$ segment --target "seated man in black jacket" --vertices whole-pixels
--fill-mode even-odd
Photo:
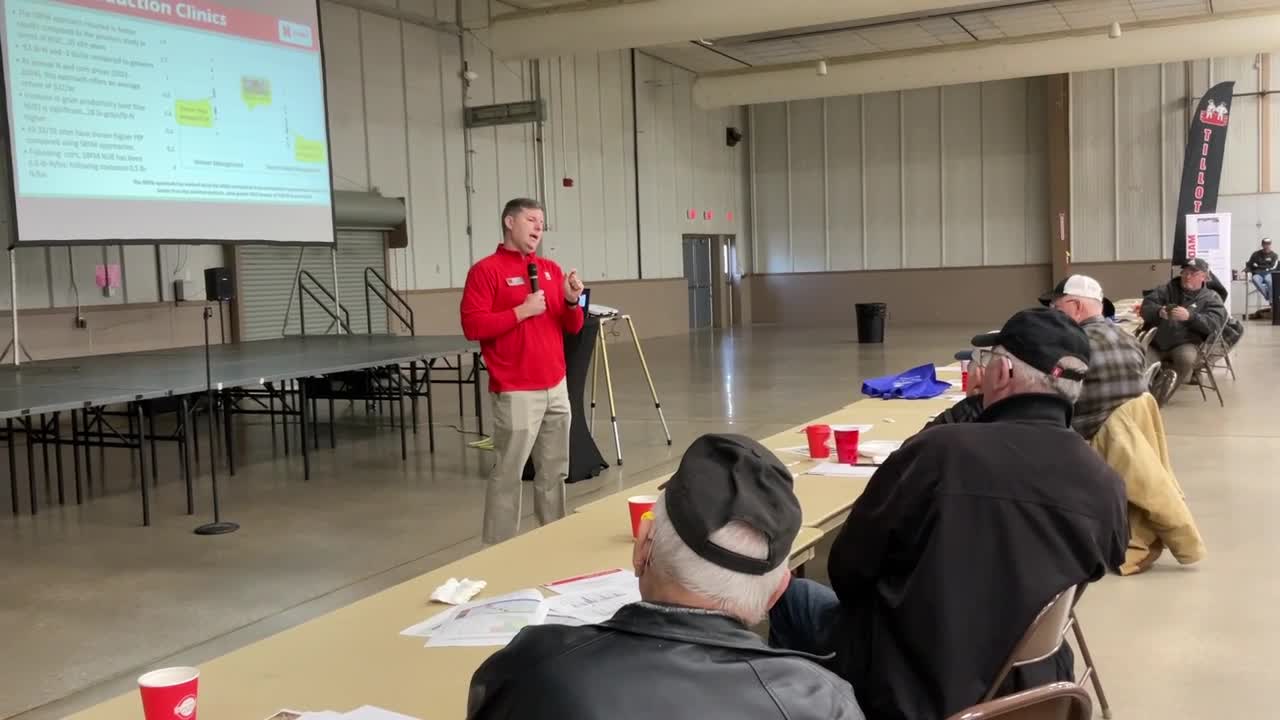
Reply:
[[[691,445],[654,508],[652,520],[643,520],[632,556],[643,602],[625,606],[604,624],[581,627],[550,625],[529,627],[479,668],[472,680],[467,715],[474,720],[624,720],[633,719],[692,720],[733,719],[863,720],[849,685],[804,653],[770,648],[751,631],[789,584],[788,557],[801,523],[801,510],[793,491],[791,472],[768,450],[751,439],[734,435],[705,435]]]
[[[1140,310],[1145,326],[1156,327],[1155,334],[1148,348],[1149,362],[1161,362],[1164,368],[1153,382],[1152,392],[1161,405],[1167,402],[1179,387],[1191,378],[1198,362],[1199,346],[1223,327],[1229,316],[1220,296],[1207,283],[1210,277],[1210,269],[1205,259],[1193,258],[1183,264],[1180,276],[1145,296]]]
[[[984,410],[976,422],[938,425],[911,438],[880,467],[852,509],[831,551],[828,569],[833,588],[797,579],[769,614],[773,644],[814,653],[836,653],[834,666],[852,684],[868,720],[940,720],[980,701],[1023,633],[1042,608],[1060,591],[1096,580],[1123,562],[1128,539],[1125,490],[1121,479],[1070,426],[1072,404],[1079,392],[1091,349],[1084,331],[1058,310],[1039,308],[1014,314],[999,333],[976,336],[973,362],[983,368]],[[1071,654],[1065,649],[1058,655],[1014,674],[1002,692],[1072,678]]]

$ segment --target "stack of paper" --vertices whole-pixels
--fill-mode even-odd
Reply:
[[[451,608],[402,631],[400,635],[427,638],[426,647],[487,646],[502,646],[510,642],[521,629],[530,625],[553,624],[580,625],[602,622],[610,618],[622,606],[640,600],[638,580],[631,571],[613,569],[588,575],[556,581],[545,586],[558,594],[546,599],[538,589],[527,589],[492,598],[483,599]]]
[[[589,624],[603,622],[609,619],[624,605],[640,601],[638,579],[631,570],[614,569],[585,576],[556,581],[545,586],[559,594],[546,601],[549,608],[547,622],[565,624]]]
[[[809,470],[806,474],[836,477],[870,478],[877,468],[873,466],[851,465],[832,462],[826,462],[818,465]]]
[[[418,719],[373,706],[366,705],[346,713],[340,713],[332,711],[306,712],[287,710],[280,710],[265,720],[416,720]]]
[[[881,464],[889,455],[897,450],[901,445],[903,441],[887,440],[871,440],[860,442],[858,448],[858,456],[869,459],[875,464]]]

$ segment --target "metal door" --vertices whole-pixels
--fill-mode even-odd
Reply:
[[[712,327],[712,289],[711,238],[707,236],[685,236],[683,240],[684,274],[687,280],[689,301],[689,329],[703,329]]]

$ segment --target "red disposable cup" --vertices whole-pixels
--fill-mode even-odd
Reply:
[[[828,444],[832,431],[830,425],[811,425],[805,428],[807,434],[809,453],[810,457],[814,459],[824,459],[829,457],[830,451]]]
[[[652,509],[657,500],[656,496],[647,495],[629,497],[628,501],[631,523],[632,535],[637,538],[641,521],[647,517],[652,518]]]
[[[856,427],[846,426],[834,426],[832,430],[834,435],[837,459],[840,464],[857,464],[859,431]]]
[[[193,667],[171,667],[146,673],[138,678],[138,682],[145,720],[196,720],[199,670]]]

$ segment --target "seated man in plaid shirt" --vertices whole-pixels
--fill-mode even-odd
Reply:
[[[1146,391],[1143,376],[1146,363],[1144,351],[1135,336],[1105,318],[1103,310],[1105,301],[1100,283],[1085,275],[1072,275],[1057,285],[1051,292],[1040,298],[1041,302],[1065,313],[1083,328],[1090,342],[1091,360],[1081,394],[1075,405],[1072,427],[1087,440],[1093,437],[1115,409]]]

